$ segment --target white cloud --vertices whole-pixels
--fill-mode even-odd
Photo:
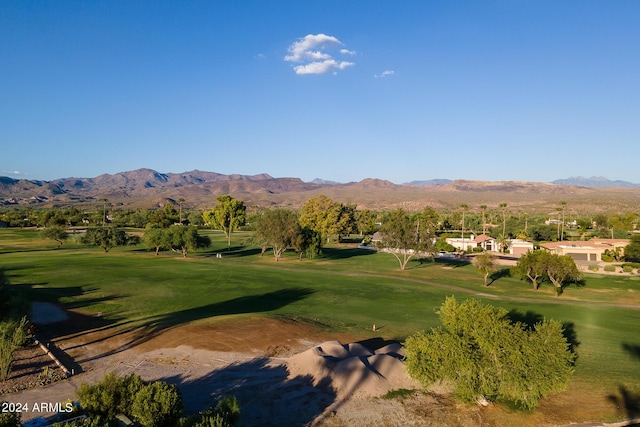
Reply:
[[[19,171],[16,170],[12,171],[3,171],[1,172],[7,174],[12,175],[27,175],[29,174]]]
[[[295,73],[300,75],[305,74],[324,74],[344,69],[356,64],[352,62],[335,60],[332,53],[332,49],[344,45],[335,37],[323,34],[310,34],[300,39],[289,46],[288,50],[289,54],[284,57],[285,61],[301,64],[293,67]],[[342,54],[354,55],[355,52],[342,48],[338,52]]]
[[[343,61],[338,62],[333,59],[329,59],[321,62],[316,61],[303,65],[294,66],[295,73],[299,75],[310,74],[325,74],[338,69],[342,70],[346,68],[355,64],[351,62]]]
[[[375,73],[374,77],[378,78],[382,78],[393,75],[396,73],[392,70],[384,70],[380,75],[376,74]]]

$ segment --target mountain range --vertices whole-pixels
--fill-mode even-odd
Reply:
[[[161,173],[151,169],[138,169],[114,174],[105,174],[92,178],[63,178],[50,181],[29,180],[0,177],[0,205],[19,205],[30,204],[48,206],[94,205],[107,198],[113,205],[133,208],[161,206],[168,202],[175,203],[183,198],[189,207],[202,209],[214,206],[216,196],[229,194],[256,208],[279,206],[298,207],[311,197],[321,194],[345,203],[354,203],[361,209],[379,209],[400,207],[409,210],[417,210],[427,206],[438,208],[455,208],[462,203],[493,206],[505,202],[511,207],[525,210],[540,209],[544,210],[565,200],[576,209],[598,208],[605,210],[615,205],[616,209],[637,209],[640,202],[637,192],[637,185],[620,181],[610,181],[605,178],[571,178],[550,183],[510,181],[478,181],[437,179],[399,184],[384,180],[370,178],[357,182],[341,183],[319,179],[307,183],[298,178],[275,178],[267,174],[250,175],[224,174],[196,170],[180,173]]]
[[[613,181],[601,176],[593,176],[589,178],[579,176],[577,177],[570,177],[566,179],[560,179],[551,182],[555,184],[566,185],[573,185],[597,188],[629,188],[640,187],[640,184],[637,184],[626,181],[618,180]]]

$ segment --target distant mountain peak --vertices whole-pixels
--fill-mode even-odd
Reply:
[[[427,186],[435,186],[444,185],[449,183],[453,181],[449,179],[433,179],[429,180],[415,180],[404,184],[406,185]]]
[[[601,176],[593,176],[589,178],[578,176],[573,176],[568,178],[552,181],[553,184],[562,185],[573,185],[585,187],[604,188],[611,188],[618,187],[627,188],[640,187],[640,184],[636,184],[631,182],[619,180],[609,180],[608,178]]]
[[[316,178],[309,182],[313,184],[324,185],[339,185],[342,183],[338,182],[329,180],[322,179],[320,178]]]

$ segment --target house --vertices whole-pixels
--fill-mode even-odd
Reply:
[[[519,239],[511,239],[509,242],[509,246],[508,250],[510,254],[518,257],[523,255],[530,251],[534,251],[534,246],[532,242],[527,241]]]
[[[484,250],[489,251],[499,251],[501,246],[497,240],[489,236],[482,234],[478,236],[471,235],[467,238],[446,238],[446,242],[454,247],[459,250],[464,251],[469,251],[474,249],[478,247]]]
[[[570,256],[576,261],[580,261],[595,262],[602,261],[602,255],[607,251],[617,251],[621,256],[624,255],[624,247],[630,243],[630,239],[609,239],[595,238],[588,241],[562,241],[546,243],[540,245],[541,248],[558,255],[566,255]]]

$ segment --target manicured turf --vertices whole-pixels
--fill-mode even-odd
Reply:
[[[569,287],[561,297],[557,297],[548,284],[534,292],[526,283],[511,277],[498,277],[489,288],[482,287],[482,278],[468,265],[412,261],[406,272],[400,272],[394,256],[335,245],[325,250],[325,256],[312,260],[299,261],[295,253],[287,253],[283,261],[275,263],[270,251],[260,258],[259,249],[240,244],[248,235],[234,235],[233,248],[228,252],[222,234],[212,233],[214,247],[194,253],[187,260],[169,251],[156,256],[140,247],[116,248],[105,254],[100,248],[86,248],[69,241],[55,251],[55,242],[41,240],[34,230],[0,230],[0,266],[13,284],[35,299],[62,303],[91,315],[100,313],[102,320],[116,326],[130,323],[160,327],[177,325],[195,321],[214,321],[234,316],[257,315],[297,317],[320,324],[337,331],[367,334],[374,322],[378,328],[378,336],[401,339],[416,331],[438,325],[436,311],[447,295],[466,298],[473,292],[483,292],[481,298],[514,311],[515,315],[526,319],[553,318],[565,322],[573,336],[579,357],[576,367],[576,380],[600,390],[615,393],[621,385],[635,393],[640,392],[640,339],[637,334],[640,324],[640,281],[635,277],[587,276],[584,288]],[[637,306],[632,308],[602,305],[617,303]],[[222,260],[214,256],[217,251],[223,254]]]

